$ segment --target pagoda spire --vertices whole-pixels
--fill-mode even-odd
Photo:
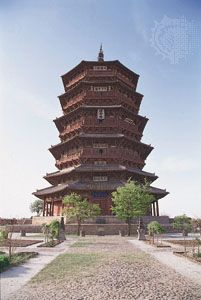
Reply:
[[[99,52],[98,57],[98,61],[100,62],[104,61],[104,55],[102,47],[102,43],[101,43]]]

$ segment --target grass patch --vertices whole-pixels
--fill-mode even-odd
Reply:
[[[53,241],[49,241],[49,242],[38,245],[37,247],[54,247],[63,242],[64,241],[54,240]]]
[[[16,266],[25,262],[29,259],[34,257],[38,255],[38,252],[20,252],[16,253],[12,255],[8,265],[4,265],[6,266],[4,268],[3,265],[0,271],[1,272],[2,272],[12,267]],[[8,256],[6,255],[5,256],[8,260]]]
[[[86,273],[89,269],[91,267],[95,266],[103,257],[104,256],[96,253],[90,254],[65,253],[60,255],[54,260],[49,264],[30,281],[33,283],[38,283],[44,281],[61,280],[67,277],[77,276],[81,276]]]
[[[7,239],[1,242],[0,243],[0,247],[7,247],[11,244],[12,247],[25,247],[41,242],[43,242],[43,240],[33,240],[17,239]]]
[[[78,241],[76,242],[69,247],[86,247],[93,244],[92,242],[84,241]]]
[[[10,262],[12,266],[16,266],[17,265],[25,262],[29,259],[34,257],[38,255],[38,252],[18,252],[20,253],[16,253],[11,256],[11,258]]]

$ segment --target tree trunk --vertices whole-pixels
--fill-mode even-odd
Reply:
[[[81,224],[80,220],[78,222],[77,233],[78,237],[80,234]]]
[[[130,218],[127,222],[128,226],[128,236],[132,235],[131,234],[131,221]]]
[[[185,236],[188,236],[188,230],[184,229],[183,230],[182,232],[183,236],[187,237]]]
[[[12,253],[12,247],[10,241],[9,243],[9,261],[11,259]]]

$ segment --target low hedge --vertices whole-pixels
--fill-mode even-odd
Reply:
[[[1,272],[7,267],[10,265],[10,262],[8,257],[4,255],[0,255],[0,272]]]

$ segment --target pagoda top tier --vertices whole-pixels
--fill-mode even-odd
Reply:
[[[106,80],[106,77],[110,77],[110,78],[115,76],[122,80],[130,85],[132,85],[134,89],[136,89],[138,80],[140,76],[122,64],[119,60],[107,61],[104,60],[104,56],[103,51],[101,46],[98,56],[98,60],[96,61],[87,61],[83,60],[77,65],[72,69],[63,75],[61,76],[63,83],[65,91],[71,86],[77,82],[84,79],[86,80],[86,77],[97,77],[104,77]]]

